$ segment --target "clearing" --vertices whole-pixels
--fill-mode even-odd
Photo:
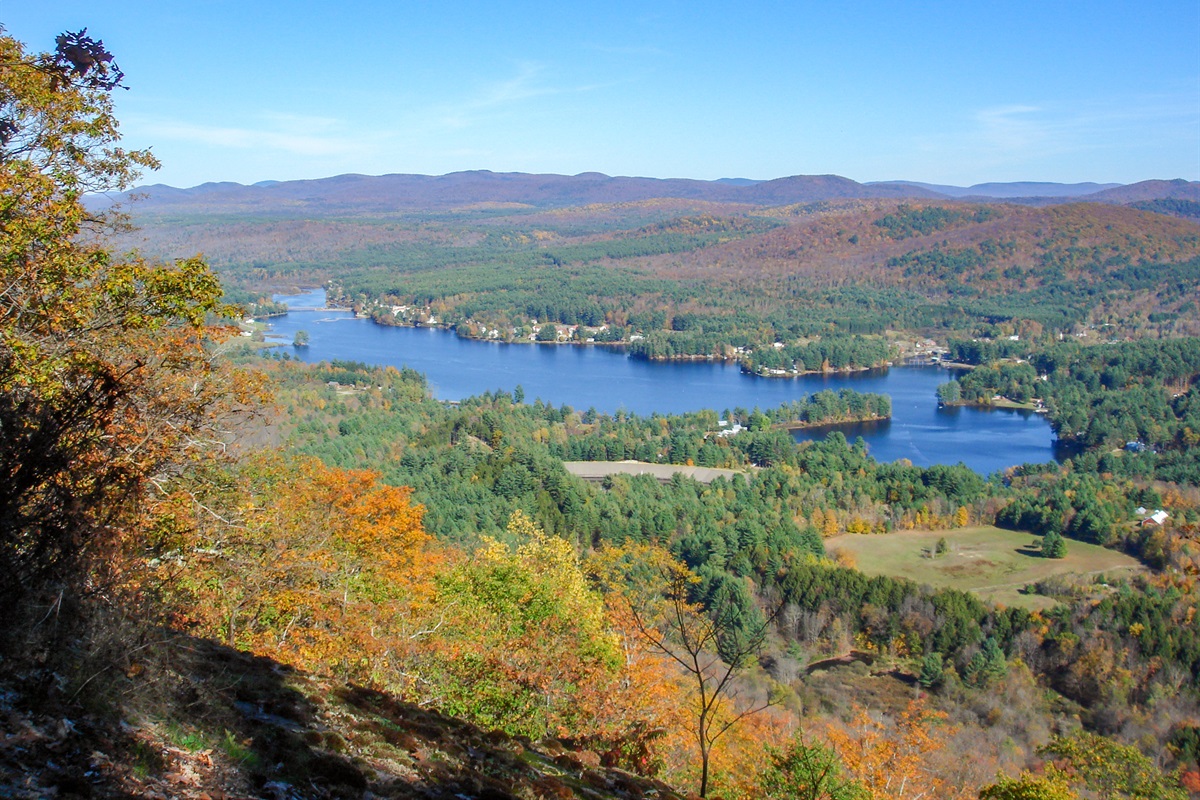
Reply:
[[[567,461],[562,463],[568,472],[589,481],[598,482],[611,475],[620,474],[638,475],[643,474],[650,474],[663,483],[668,483],[677,472],[707,485],[720,476],[729,479],[738,474],[745,474],[745,470],[737,470],[669,464],[648,463],[629,460],[630,461]]]
[[[1020,592],[1024,586],[1053,575],[1065,574],[1132,573],[1145,568],[1130,556],[1095,545],[1067,539],[1068,555],[1062,559],[1043,559],[1033,542],[1040,542],[1040,536],[985,525],[944,531],[908,531],[877,535],[842,535],[825,540],[828,551],[846,551],[855,557],[858,569],[868,574],[907,578],[919,583],[974,592],[988,602],[1038,609],[1055,605],[1051,598]],[[948,552],[935,558],[928,557],[942,536],[947,540]]]

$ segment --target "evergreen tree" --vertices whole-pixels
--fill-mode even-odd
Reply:
[[[988,637],[980,650],[973,656],[968,664],[965,677],[970,684],[978,686],[984,686],[991,682],[1004,676],[1007,672],[1007,664],[1004,653],[994,637]]]
[[[947,383],[940,385],[936,391],[938,400],[941,404],[948,405],[955,404],[961,401],[962,397],[961,384],[956,380],[952,380]]]
[[[937,652],[931,652],[924,657],[918,680],[919,684],[926,689],[935,689],[943,683],[945,675],[942,654]]]
[[[1060,559],[1066,556],[1067,552],[1066,542],[1062,536],[1056,531],[1051,530],[1043,537],[1041,550],[1043,557],[1056,559]]]

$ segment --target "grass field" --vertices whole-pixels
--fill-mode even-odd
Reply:
[[[1019,593],[1026,584],[1057,574],[1129,573],[1143,568],[1136,560],[1126,555],[1094,545],[1067,539],[1068,555],[1062,559],[1045,559],[1032,544],[1040,538],[1031,534],[984,526],[945,531],[913,531],[879,535],[844,535],[825,540],[829,552],[840,550],[853,554],[860,570],[868,574],[902,577],[934,586],[971,591],[991,602],[1037,609],[1054,605],[1050,598]],[[944,536],[950,548],[946,554],[933,558],[927,555]]]

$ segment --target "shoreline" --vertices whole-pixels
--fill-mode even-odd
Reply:
[[[799,378],[817,375],[843,375],[887,369],[899,363],[891,361],[870,365],[863,365],[825,370],[820,369],[798,371],[794,370],[778,373],[762,372],[749,367],[744,362],[744,353],[724,356],[712,354],[694,354],[671,356],[649,356],[630,354],[629,358],[661,363],[709,362],[714,363],[740,363],[742,373],[753,377],[764,378]],[[432,328],[455,332],[459,338],[470,341],[510,344],[593,346],[627,349],[636,342],[625,339],[610,341],[590,341],[568,340],[541,341],[525,337],[517,338],[495,338],[461,334],[457,323],[436,322],[431,324],[407,319],[392,318],[390,322],[359,312],[354,315],[385,327],[418,328]],[[353,308],[327,306],[325,310],[334,311],[353,312]]]
[[[945,408],[956,407],[983,409],[996,409],[1029,411],[1034,413],[1043,414],[1048,413],[1044,406],[1040,407],[1034,403],[1020,403],[1006,399],[996,401],[980,402],[971,402],[961,401],[948,403],[939,401],[938,405]]]
[[[855,417],[844,419],[822,421],[818,422],[798,421],[791,421],[773,426],[779,429],[790,431],[815,429],[819,428],[878,422],[886,422],[892,419],[891,415],[884,416],[872,415],[874,416]]]
[[[781,373],[765,373],[742,366],[743,373],[754,377],[772,379],[792,379],[816,375],[844,375],[877,370],[886,370],[895,365],[892,361],[881,364],[866,366],[846,367],[837,369],[821,370],[788,371]]]
[[[457,325],[440,323],[428,324],[409,321],[386,322],[366,316],[370,321],[385,327],[432,328],[455,332],[460,338],[469,341],[514,344],[624,348],[628,349],[634,343],[626,339],[606,342],[566,340],[544,341],[526,338],[502,339],[459,334]],[[825,370],[789,371],[783,374],[764,373],[742,366],[742,372],[753,377],[768,378],[796,378],[815,375],[839,375],[876,370],[885,370],[897,364],[889,361],[881,364]],[[691,354],[674,356],[652,356],[630,355],[634,359],[660,363],[711,362],[720,363],[741,363],[742,355],[722,356],[711,354]],[[353,309],[329,307],[330,311],[349,311]]]

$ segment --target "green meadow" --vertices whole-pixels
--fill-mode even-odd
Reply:
[[[1058,574],[1127,574],[1143,568],[1130,556],[1095,545],[1067,539],[1068,553],[1064,559],[1042,558],[1037,545],[1041,537],[985,525],[946,531],[907,531],[881,535],[842,535],[825,541],[829,552],[843,551],[853,555],[859,569],[868,574],[907,578],[920,583],[969,591],[990,602],[1039,609],[1055,604],[1050,598],[1021,592],[1027,584]],[[937,543],[944,536],[948,546],[947,553],[930,558]]]

